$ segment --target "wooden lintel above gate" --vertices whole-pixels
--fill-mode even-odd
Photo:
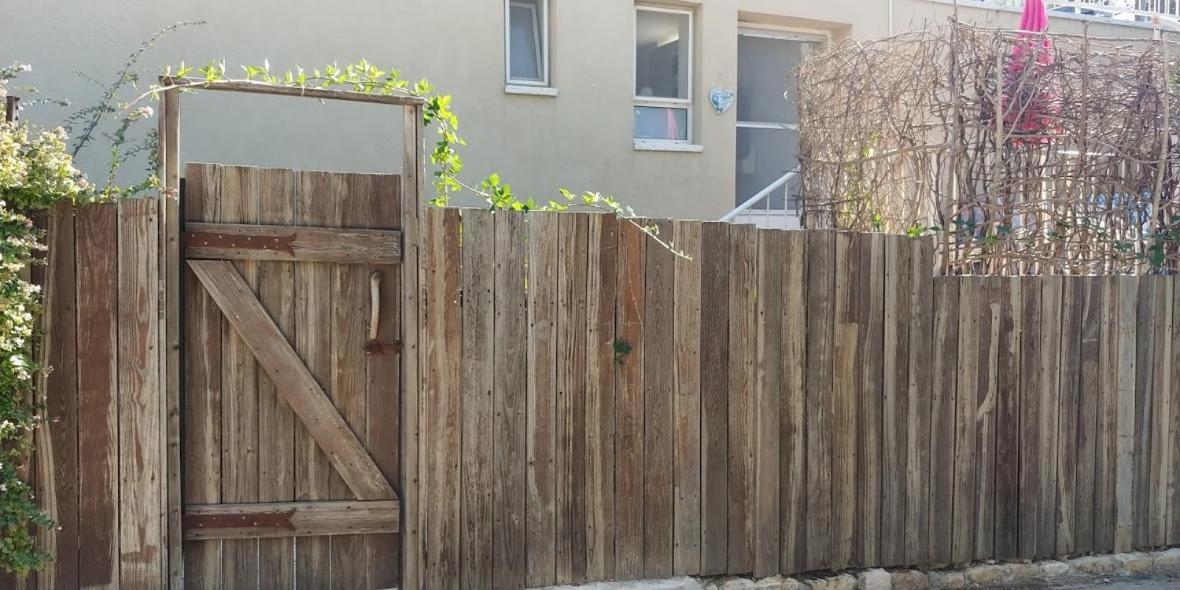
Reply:
[[[185,507],[183,519],[183,535],[185,540],[260,538],[397,533],[399,528],[399,502],[395,500],[376,501],[329,501],[244,504],[192,505]]]
[[[185,259],[296,261],[359,264],[398,264],[401,260],[401,231],[391,230],[345,229],[315,227],[207,223],[190,222],[186,224],[183,240]]]

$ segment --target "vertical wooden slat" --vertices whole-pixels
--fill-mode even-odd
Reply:
[[[457,209],[428,210],[425,219],[425,290],[424,391],[421,400],[423,412],[423,461],[424,498],[430,498],[420,527],[428,558],[423,571],[424,585],[429,588],[460,588],[460,428],[461,356],[454,353],[462,349],[462,316],[460,305],[461,260],[460,255],[460,217]],[[333,582],[340,582],[334,571]],[[334,551],[337,539],[333,539]]]
[[[860,272],[854,279],[858,321],[860,326],[857,348],[856,416],[857,472],[857,508],[855,524],[859,537],[855,539],[856,550],[854,556],[855,563],[862,567],[872,567],[880,562],[880,519],[882,450],[881,446],[884,326],[884,238],[880,233],[860,237],[855,255],[861,261]]]
[[[184,569],[181,521],[182,504],[181,425],[181,282],[182,268],[180,240],[181,225],[180,178],[181,165],[179,155],[180,127],[180,90],[171,90],[162,94],[160,108],[159,131],[160,178],[163,184],[160,231],[162,289],[164,297],[161,334],[163,341],[161,353],[161,380],[164,386],[165,403],[161,409],[165,423],[165,443],[167,451],[165,512],[167,521],[168,580],[171,587],[182,586]]]
[[[960,281],[960,302],[959,355],[955,412],[954,492],[953,499],[952,559],[953,563],[964,563],[974,559],[974,549],[976,513],[976,434],[977,430],[976,415],[979,403],[979,351],[981,327],[980,323],[983,279],[976,277],[963,277]]]
[[[161,511],[166,453],[159,443],[162,434],[158,344],[159,340],[158,245],[158,201],[134,198],[119,204],[119,294],[118,298],[120,529],[120,579],[122,588],[157,588],[166,583],[166,524]]]
[[[1094,514],[1094,551],[1110,553],[1114,551],[1116,520],[1117,439],[1119,356],[1120,306],[1119,302],[1120,290],[1117,276],[1101,277],[1100,333],[1098,367],[1098,404],[1096,427],[1096,446]]]
[[[422,455],[420,436],[421,410],[420,383],[422,363],[420,340],[422,333],[420,319],[424,260],[421,253],[423,243],[420,214],[423,210],[423,173],[425,144],[423,140],[423,105],[403,108],[403,160],[401,178],[401,226],[403,233],[403,263],[401,267],[401,307],[400,329],[402,342],[401,365],[401,395],[400,424],[403,435],[398,448],[401,456],[399,489],[402,508],[400,524],[401,558],[401,589],[416,590],[423,585],[422,571],[424,543],[421,536],[420,525],[425,503],[420,501],[422,480],[419,471]]]
[[[1180,334],[1180,289],[1173,278],[1173,291],[1172,338],[1170,366],[1171,385],[1170,390],[1171,395],[1169,425],[1170,444],[1170,467],[1168,491],[1167,544],[1172,545],[1180,543],[1180,345],[1173,340]]]
[[[856,441],[857,405],[856,401],[857,349],[861,336],[854,300],[857,278],[869,269],[862,268],[858,245],[861,236],[840,231],[835,238],[835,275],[833,321],[833,397],[832,448],[832,529],[830,564],[833,570],[845,569],[852,564],[854,544],[854,521],[856,514],[856,480],[857,454]],[[760,406],[758,412],[767,411]]]
[[[1134,277],[1119,277],[1117,281],[1118,295],[1117,379],[1115,389],[1116,420],[1114,511],[1114,550],[1120,552],[1130,551],[1134,543],[1133,536],[1134,524],[1133,515],[1135,431],[1137,367],[1140,361],[1136,353],[1137,309],[1140,280]]]
[[[494,482],[493,464],[496,452],[492,434],[493,418],[494,306],[495,216],[491,211],[471,209],[463,211],[462,220],[462,378],[461,409],[462,414],[461,535],[461,583],[464,588],[491,588],[493,580],[493,514],[492,493]]]
[[[1163,320],[1156,291],[1160,283],[1159,277],[1146,276],[1139,279],[1135,348],[1136,361],[1133,460],[1132,501],[1132,546],[1137,549],[1149,546],[1151,463],[1153,400],[1156,385],[1154,374],[1159,347],[1157,327]]]
[[[833,372],[833,311],[835,234],[831,232],[808,232],[806,239],[807,263],[807,299],[806,390],[806,408],[802,420],[806,430],[806,494],[807,520],[803,524],[807,529],[805,569],[823,569],[827,567],[831,553],[832,499],[832,429],[834,408],[832,402]]]
[[[608,215],[594,215],[589,218],[587,253],[587,354],[585,458],[586,472],[587,580],[601,580],[613,578],[614,564],[614,464],[615,410],[614,387],[614,354],[617,262],[619,217]]]
[[[295,303],[295,348],[320,386],[329,392],[333,367],[331,318],[335,303],[332,264],[300,262],[294,269]],[[294,423],[295,457],[295,497],[301,501],[326,499],[330,497],[329,480],[332,469],[327,458],[300,421]],[[341,190],[336,176],[320,172],[301,172],[298,181],[297,217],[299,225],[329,227],[335,223],[335,198]],[[323,537],[301,537],[296,540],[296,574],[301,586],[323,587],[331,584],[331,539]]]
[[[675,351],[673,324],[675,319],[674,299],[675,257],[667,248],[648,242],[646,250],[645,306],[644,313],[644,489],[644,572],[647,577],[656,578],[672,575],[674,532],[673,506],[675,423],[674,395]],[[659,230],[659,235],[671,235],[671,221],[659,220],[650,223]]]
[[[953,511],[955,472],[955,412],[957,395],[960,318],[959,302],[960,296],[960,277],[938,277],[934,282],[935,324],[933,338],[935,353],[931,360],[933,364],[932,375],[931,420],[933,425],[930,442],[931,462],[929,556],[930,563],[950,563],[952,559]]]
[[[539,213],[529,216],[528,261],[528,353],[529,367],[527,383],[527,485],[528,493],[526,529],[527,533],[527,582],[529,586],[552,585],[555,580],[555,473],[554,469],[555,435],[556,368],[557,352],[556,327],[558,231],[558,217],[551,213]]]
[[[291,501],[295,499],[294,429],[294,415],[267,375],[261,372],[258,376],[258,500],[263,501]],[[295,304],[294,263],[266,262],[258,264],[258,295],[260,302],[289,341],[293,341],[295,330]],[[280,225],[295,225],[298,199],[297,177],[294,172],[286,170],[262,170],[258,185],[258,221],[265,224]],[[295,538],[265,539],[259,541],[260,588],[290,588],[295,581]]]
[[[253,355],[231,325],[223,318],[222,331],[222,466],[222,500],[228,502],[259,502],[258,415],[257,366]],[[219,221],[231,223],[255,223],[258,219],[258,195],[261,172],[256,168],[232,166],[222,168],[221,183],[222,207]],[[223,575],[225,585],[237,588],[254,588],[259,584],[258,557],[258,541],[254,539],[224,541],[223,547]],[[251,261],[238,261],[235,266],[251,289],[257,289],[257,262]]]
[[[1148,428],[1151,432],[1150,455],[1141,456],[1139,461],[1146,461],[1149,466],[1147,481],[1149,491],[1148,502],[1148,517],[1149,523],[1145,547],[1159,547],[1167,544],[1168,497],[1172,462],[1171,419],[1172,388],[1177,386],[1171,379],[1171,370],[1173,339],[1173,292],[1174,278],[1160,276],[1154,278],[1153,300],[1156,307],[1156,322],[1154,327],[1155,345],[1152,397],[1145,401],[1152,409],[1152,418]]]
[[[1030,276],[1021,286],[1023,310],[1022,326],[1019,430],[1020,466],[1019,489],[1019,534],[1018,543],[1019,557],[1030,558],[1038,555],[1038,491],[1040,487],[1040,474],[1038,463],[1039,418],[1041,391],[1040,375],[1042,364],[1041,349],[1043,345],[1041,318],[1042,278]]]
[[[998,394],[996,411],[995,458],[995,533],[994,538],[995,556],[1004,559],[1014,559],[1019,553],[1020,419],[1020,386],[1022,331],[1022,309],[1021,278],[1007,278],[1002,281],[1000,300],[1000,322],[998,355]]]
[[[931,424],[931,408],[932,365],[929,361],[932,351],[934,244],[933,238],[910,239],[912,260],[909,268],[911,275],[911,292],[909,300],[909,357],[906,431],[907,435],[905,555],[907,563],[916,564],[923,562],[928,555],[929,518],[928,505],[915,499],[928,498],[930,489],[930,462],[929,435]]]
[[[673,570],[676,575],[695,575],[701,572],[702,484],[701,346],[702,280],[702,226],[698,222],[676,221],[673,228],[673,243],[687,258],[679,257],[675,260],[674,313],[675,369],[674,373],[675,443],[674,489],[675,543]],[[778,518],[770,523],[778,530]]]
[[[757,234],[755,228],[749,225],[737,225],[730,229],[731,242],[729,288],[729,338],[728,463],[729,476],[728,495],[728,573],[745,573],[753,570],[753,516],[754,390],[754,369],[756,313]],[[826,358],[830,368],[830,352]],[[830,465],[826,473],[830,477]]]
[[[118,495],[117,326],[117,259],[109,253],[117,251],[116,205],[100,204],[78,208],[76,218],[77,285],[77,337],[79,408],[79,488],[86,492],[80,495],[78,512],[79,572],[78,583],[80,587],[112,587],[118,583],[119,529]],[[206,323],[194,322],[190,330],[197,335]],[[191,379],[199,382],[204,373],[192,375]],[[200,488],[193,492],[199,501]]]
[[[583,214],[568,214],[559,216],[559,246],[556,278],[558,287],[557,344],[556,450],[555,461],[557,477],[556,510],[556,574],[558,584],[584,581],[586,553],[584,444],[585,440],[586,274],[587,216]]]
[[[1002,279],[995,277],[984,277],[979,284],[981,291],[978,326],[976,404],[973,410],[975,426],[975,487],[974,497],[975,509],[973,552],[974,559],[981,560],[993,557],[995,551],[996,477],[996,408],[999,396],[999,380],[1002,369],[1000,355],[1002,311]]]
[[[402,430],[400,417],[401,379],[400,353],[387,351],[366,356],[367,433],[366,447],[383,475],[394,485],[399,481],[401,471],[399,451]],[[370,301],[370,315],[377,304],[377,340],[383,342],[398,341],[401,327],[401,291],[404,287],[396,265],[369,265],[365,271],[371,278],[376,272],[379,283],[376,301]],[[401,225],[401,186],[398,177],[393,175],[365,175],[368,182],[365,193],[369,211],[367,226],[380,229],[399,229]],[[401,560],[398,549],[399,539],[397,534],[367,536],[369,588],[397,587]]]
[[[616,578],[621,579],[639,579],[643,576],[644,506],[643,497],[645,472],[644,467],[644,344],[645,276],[644,269],[646,237],[640,229],[629,223],[620,223],[618,235],[618,289],[616,327],[617,338],[615,346],[618,353],[616,373],[616,465],[615,484],[617,525],[616,532]]]
[[[701,269],[701,311],[699,319],[702,338],[700,345],[701,363],[701,436],[702,452],[701,529],[701,573],[705,575],[725,574],[728,557],[728,357],[729,351],[727,338],[729,318],[729,290],[730,224],[713,222],[702,224]]]
[[[907,237],[899,236],[888,236],[885,245],[885,290],[882,431],[882,458],[881,553],[882,565],[902,565],[905,561],[906,488],[908,428],[909,350],[910,340],[908,319],[911,311],[912,253]]]
[[[781,524],[780,517],[780,449],[781,407],[783,378],[782,321],[785,233],[778,230],[758,230],[756,309],[757,316],[754,397],[754,441],[753,550],[753,572],[756,577],[767,577],[779,573]]]
[[[78,447],[79,417],[76,322],[75,237],[74,207],[69,203],[59,203],[48,212],[46,238],[48,249],[42,286],[43,292],[41,364],[49,369],[42,379],[45,408],[50,424],[34,433],[36,445],[36,483],[37,494],[48,515],[57,523],[58,531],[38,530],[38,547],[54,556],[53,563],[39,572],[36,577],[38,588],[78,587],[79,567],[79,451]]]
[[[1075,501],[1078,460],[1077,446],[1081,363],[1081,324],[1084,301],[1083,283],[1079,277],[1065,277],[1062,304],[1061,359],[1059,364],[1060,378],[1060,398],[1058,407],[1057,450],[1056,554],[1072,554],[1076,545],[1075,524]]]
[[[222,315],[212,299],[186,265],[184,285],[185,295],[185,321],[184,460],[184,500],[188,503],[214,504],[221,501],[221,481]],[[222,166],[203,164],[190,164],[186,170],[185,218],[190,221],[215,221],[220,219]],[[221,588],[221,559],[223,545],[221,541],[192,541],[184,543],[184,570],[186,584],[194,588]]]
[[[1042,278],[1041,321],[1041,338],[1040,395],[1038,399],[1039,437],[1038,442],[1037,467],[1040,473],[1038,497],[1037,528],[1037,556],[1049,556],[1054,553],[1056,545],[1057,444],[1058,408],[1060,396],[1060,375],[1062,312],[1062,276],[1047,276]]]
[[[1094,531],[1097,470],[1102,460],[1098,455],[1098,419],[1101,377],[1100,368],[1100,352],[1102,321],[1102,283],[1100,278],[1090,277],[1081,280],[1079,366],[1077,438],[1076,449],[1077,461],[1074,482],[1074,552],[1090,552],[1095,548]]]
[[[517,588],[526,585],[526,524],[527,479],[526,397],[528,362],[528,295],[525,284],[528,255],[528,227],[523,213],[499,212],[495,218],[494,364],[493,443],[495,450],[493,477],[493,502],[496,512],[493,530],[494,572],[494,586],[498,588]]]
[[[783,283],[783,398],[781,403],[780,452],[781,538],[782,554],[779,569],[784,573],[801,572],[805,566],[807,541],[806,449],[805,426],[806,422],[807,332],[807,242],[805,232],[787,232],[785,240]]]

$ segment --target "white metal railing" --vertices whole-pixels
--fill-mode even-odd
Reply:
[[[1115,20],[1150,22],[1153,17],[1160,16],[1173,21],[1180,20],[1180,0],[1046,0],[1045,4],[1050,13],[1059,12],[1088,15]],[[968,5],[972,3],[996,5],[1009,8],[1021,9],[1025,0],[969,0],[963,5]]]
[[[722,217],[719,221],[726,222],[731,222],[739,216],[745,213],[756,211],[753,207],[763,203],[763,210],[767,213],[771,212],[770,205],[771,198],[775,192],[782,188],[789,182],[798,177],[798,167],[779,178],[750,198]],[[788,199],[784,196],[784,208],[783,213],[785,216],[787,212],[786,208]]]

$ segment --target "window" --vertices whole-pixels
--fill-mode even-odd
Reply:
[[[506,0],[506,73],[507,83],[513,85],[545,86],[549,85],[548,58],[548,0]]]
[[[647,7],[636,7],[636,26],[634,139],[680,143],[688,143],[691,136],[692,13],[684,10]]]

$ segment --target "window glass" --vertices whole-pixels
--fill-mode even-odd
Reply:
[[[542,0],[512,0],[509,5],[509,80],[544,82],[544,74],[541,21],[544,17]]]
[[[689,14],[639,9],[637,13],[636,30],[636,68],[635,95],[640,98],[659,98],[688,99],[690,67],[689,59],[691,42],[691,20]]]
[[[738,35],[738,68],[737,117],[739,121],[790,123],[796,120],[795,71],[802,59],[803,43],[799,41],[778,39],[746,35]]]
[[[744,128],[738,127],[737,132],[736,185],[735,204],[742,204],[788,172],[796,168],[798,164],[797,156],[799,144],[797,132],[775,129]],[[770,197],[770,208],[782,210],[789,191],[792,187],[789,183]],[[788,204],[793,208],[794,202]]]
[[[682,108],[635,106],[634,137],[640,139],[687,141],[688,137],[688,109]]]

